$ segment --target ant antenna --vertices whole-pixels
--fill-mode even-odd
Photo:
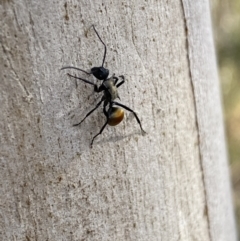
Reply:
[[[106,53],[107,49],[105,43],[104,43],[96,30],[94,25],[92,25],[93,28],[100,41],[101,41],[104,46],[104,55],[103,59],[102,66],[103,67],[105,61]]]
[[[83,72],[89,75],[92,74],[88,72],[76,67],[70,66],[65,66],[67,67],[63,67],[59,70],[68,69],[75,69]]]

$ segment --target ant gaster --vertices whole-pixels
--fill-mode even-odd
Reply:
[[[104,46],[104,54],[102,64],[100,67],[95,67],[91,68],[90,73],[79,68],[71,66],[61,68],[61,70],[66,69],[75,69],[83,72],[89,75],[93,75],[97,80],[102,80],[102,84],[99,87],[95,84],[88,80],[68,74],[70,77],[81,80],[86,83],[94,86],[94,92],[102,92],[103,90],[103,95],[101,99],[97,104],[92,110],[88,112],[81,122],[73,125],[78,126],[103,103],[103,112],[106,117],[106,122],[102,127],[99,133],[94,136],[91,142],[91,148],[96,137],[102,133],[108,123],[110,126],[114,126],[118,124],[122,121],[124,117],[124,113],[123,108],[133,113],[141,129],[142,133],[146,133],[143,129],[140,121],[137,115],[133,110],[126,106],[115,101],[115,99],[119,98],[118,92],[117,88],[121,86],[125,81],[124,75],[118,76],[121,78],[121,82],[117,83],[119,79],[113,74],[112,77],[108,78],[109,70],[103,67],[105,61],[107,49],[105,44],[102,40],[93,24],[92,26],[98,38]]]

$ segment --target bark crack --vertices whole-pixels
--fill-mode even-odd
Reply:
[[[207,195],[205,178],[203,164],[203,159],[200,146],[201,146],[201,139],[199,133],[199,120],[197,108],[197,104],[195,90],[193,78],[192,73],[190,51],[191,49],[189,41],[190,34],[189,33],[188,19],[189,17],[187,13],[187,7],[184,5],[188,4],[183,0],[181,0],[180,3],[182,8],[184,25],[186,40],[186,42],[187,60],[189,68],[188,67],[189,72],[189,76],[192,90],[194,103],[196,123],[196,128],[198,132],[198,136],[197,137],[199,145],[198,144],[199,150],[199,154],[200,166],[202,174],[203,184],[204,188],[205,204],[205,209],[204,214],[206,215],[207,219],[208,228],[209,240],[213,240],[212,238],[211,231],[211,227],[208,209]]]

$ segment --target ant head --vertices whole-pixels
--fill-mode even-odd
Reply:
[[[99,80],[106,80],[109,74],[109,70],[103,67],[93,67],[91,70],[91,72],[94,76],[95,77]]]

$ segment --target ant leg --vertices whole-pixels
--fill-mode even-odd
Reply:
[[[65,66],[67,67],[63,67],[59,70],[70,69],[75,69],[83,72],[89,75],[93,73],[90,73],[79,68],[71,66]]]
[[[107,103],[105,101],[104,106],[104,110],[103,108],[104,115],[105,115],[107,119],[105,123],[102,127],[99,133],[94,136],[91,142],[91,143],[90,147],[91,145],[91,149],[95,138],[102,133],[108,123],[109,119],[108,112],[106,111],[106,107]]]
[[[123,79],[120,83],[116,85],[117,88],[121,86],[125,81],[125,77],[122,75],[118,77],[121,77]],[[115,84],[116,84],[116,83],[115,82]]]
[[[104,46],[104,55],[103,59],[102,66],[103,67],[105,60],[107,49],[105,44],[102,40],[97,31],[98,30],[96,30],[94,25],[92,25],[93,28],[100,41],[101,41]]]
[[[94,107],[96,108],[94,108],[89,112],[88,112],[82,121],[78,123],[73,125],[73,126],[77,126],[81,124],[86,118],[98,108],[105,99],[104,96],[99,103]]]
[[[111,76],[113,77],[108,78],[114,80],[114,85],[116,85],[119,79],[120,78],[115,77],[115,73]]]
[[[115,80],[114,85],[116,85],[119,79],[118,78],[113,76],[113,77],[111,78]]]
[[[137,121],[140,126],[141,129],[143,133],[146,133],[143,129],[140,121],[137,115],[133,110],[128,107],[117,102],[115,102],[113,101],[112,103],[118,106],[122,107],[127,110],[133,113]]]
[[[95,138],[102,133],[108,123],[108,119],[103,126],[98,134],[94,136],[92,140],[90,146],[91,144],[91,148],[93,144]]]
[[[122,85],[125,81],[125,80],[124,76],[120,75],[122,76],[118,76],[123,79],[118,85],[117,83],[119,79],[120,78],[118,78],[114,76],[111,78],[115,80],[114,84],[117,88]]]

